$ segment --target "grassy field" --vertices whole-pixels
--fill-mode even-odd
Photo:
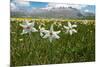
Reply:
[[[23,28],[20,27],[20,23],[21,24],[23,20],[19,19],[15,20],[16,19],[12,20],[11,18],[11,28],[10,26],[11,32],[10,31],[11,39],[11,65],[14,66],[32,65],[51,64],[66,63],[86,62],[95,61],[95,21],[93,20],[87,20],[87,23],[83,22],[83,20],[54,20],[50,20],[34,19],[29,21],[31,22],[35,21],[35,26],[37,30],[39,25],[39,24],[44,23],[46,29],[49,29],[51,24],[55,22],[63,24],[59,27],[56,25],[54,25],[54,30],[56,31],[61,30],[61,33],[59,34],[60,38],[61,39],[53,40],[52,43],[47,39],[42,39],[44,38],[40,37],[40,33],[38,32],[34,32],[30,34],[32,35],[27,34],[21,35]],[[65,34],[63,27],[63,25],[65,25],[67,26],[67,22],[69,21],[73,24],[76,24],[77,26],[77,28],[75,28],[77,31],[77,33],[71,34],[73,35],[67,34]]]

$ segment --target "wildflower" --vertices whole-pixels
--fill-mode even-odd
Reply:
[[[12,22],[16,20],[15,18],[11,18],[11,20]]]
[[[25,23],[24,24],[20,24],[21,27],[23,27],[23,32],[20,34],[24,34],[32,32],[37,32],[39,30],[36,30],[35,26],[34,28],[34,21],[33,23],[29,23],[29,21],[25,21]]]
[[[63,25],[60,23],[59,22],[58,27],[61,27]]]
[[[71,36],[74,32],[76,33],[78,32],[74,29],[73,28],[77,27],[77,25],[73,25],[69,22],[68,21],[68,26],[64,26],[65,30],[66,28],[66,33],[70,33]]]
[[[52,23],[55,25],[57,25],[57,22]]]
[[[57,28],[61,28],[62,26],[61,22],[55,22],[53,23]]]
[[[86,24],[88,23],[88,20],[85,20],[83,21],[85,25]]]
[[[61,38],[57,35],[62,31],[54,31],[53,29],[53,25],[51,25],[50,30],[46,31],[46,33],[43,38],[49,38],[49,39],[51,43],[53,39],[57,39]]]
[[[49,31],[44,29],[46,28],[43,27],[42,28],[40,24],[39,29],[41,38],[42,37]]]
[[[19,41],[23,41],[23,39],[19,39]]]

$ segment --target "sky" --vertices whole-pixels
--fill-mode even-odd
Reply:
[[[43,8],[47,6],[49,4],[45,2],[30,2],[30,6],[32,7],[39,8]]]
[[[30,10],[34,8],[40,8],[50,10],[52,8],[66,7],[70,7],[74,8],[79,9],[82,11],[87,12],[91,12],[95,13],[95,5],[91,5],[77,4],[67,4],[63,3],[65,4],[59,3],[60,4],[56,3],[40,2],[32,2],[34,1],[30,2],[32,1],[27,1],[15,0],[11,0],[11,9],[12,11],[17,10],[21,8],[24,8]]]

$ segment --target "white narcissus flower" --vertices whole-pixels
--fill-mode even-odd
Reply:
[[[57,25],[57,22],[52,23],[55,25]]]
[[[71,36],[73,33],[77,33],[77,31],[73,28],[77,27],[77,25],[73,25],[69,22],[68,21],[68,26],[64,26],[65,30],[66,28],[66,33],[70,33]]]
[[[58,29],[59,28],[62,26],[61,22],[58,22],[57,25]]]
[[[40,36],[42,37],[49,31],[44,29],[46,28],[43,27],[42,28],[40,24],[39,26]]]
[[[84,20],[83,23],[86,24],[88,23],[88,20]]]
[[[58,22],[54,22],[53,24],[58,27],[58,28],[62,26],[61,22],[56,23]]]
[[[16,19],[15,18],[11,18],[11,21],[16,21]]]
[[[38,30],[37,31],[35,27],[34,26],[34,22],[30,23],[28,23],[30,22],[26,20],[23,24],[21,24],[19,25],[23,28],[23,32],[20,34],[24,34],[32,32],[37,32]]]
[[[54,31],[53,29],[53,25],[51,25],[50,30],[46,31],[45,33],[46,33],[43,38],[49,38],[49,39],[51,43],[53,39],[57,39],[61,38],[57,35],[62,31]]]

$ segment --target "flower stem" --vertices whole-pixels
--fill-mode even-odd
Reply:
[[[52,45],[51,41],[49,46],[50,50],[50,64],[52,64]]]
[[[29,33],[30,42],[31,44],[29,46],[30,52],[32,52],[34,54],[33,59],[35,58],[35,53],[36,55],[35,50],[35,48],[33,38],[32,40],[32,35],[33,34]],[[30,48],[33,46],[33,49]],[[35,62],[35,60],[32,61]],[[29,55],[29,57],[30,57],[30,56]]]
[[[34,41],[32,41],[32,36],[31,35],[33,34],[29,33],[29,37],[32,45],[34,45]]]

